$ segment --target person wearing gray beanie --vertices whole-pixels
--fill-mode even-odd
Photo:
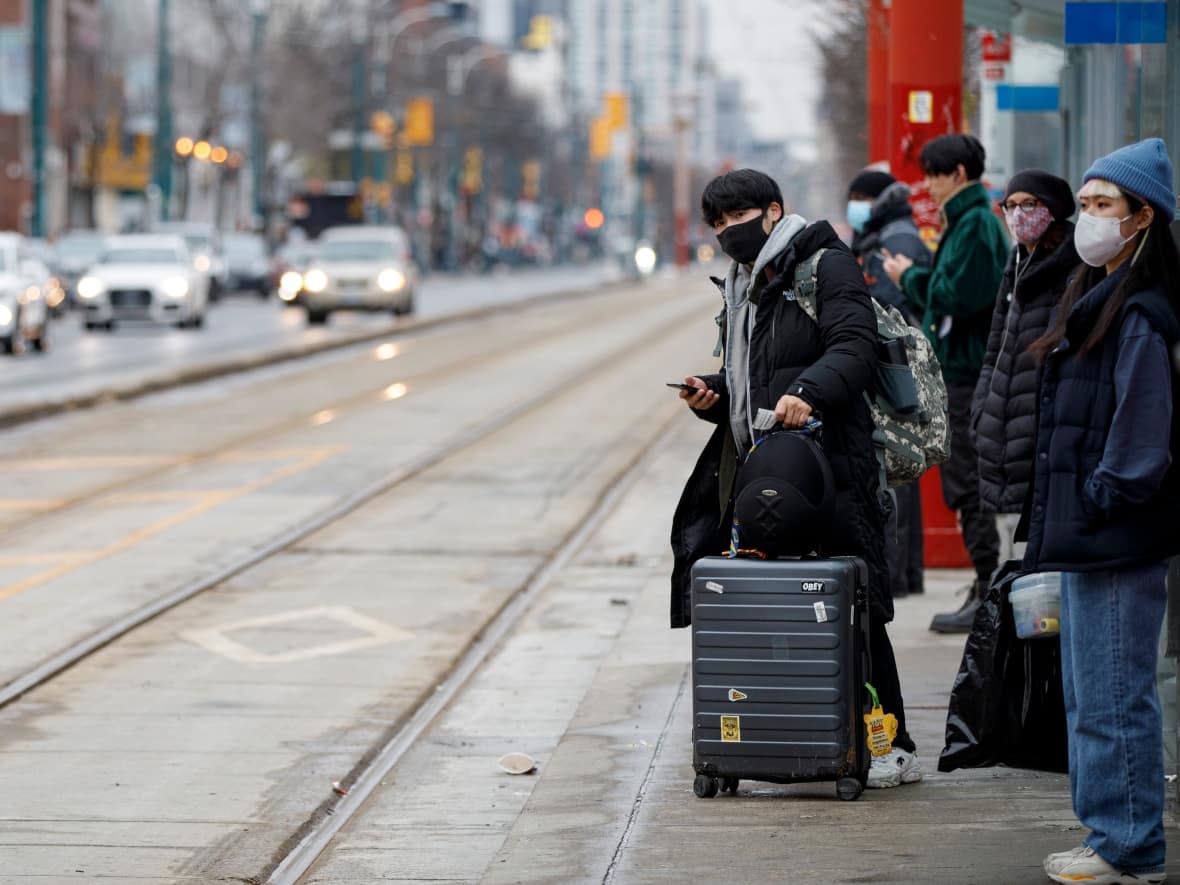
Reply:
[[[1074,275],[1049,330],[1028,348],[1041,364],[1035,457],[1028,501],[1025,572],[1061,572],[1060,641],[1073,808],[1087,833],[1081,846],[1047,856],[1042,866],[1054,882],[1159,883],[1165,881],[1164,776],[1161,717],[1155,682],[1159,631],[1165,615],[1167,562],[1180,548],[1180,385],[1174,379],[1171,356],[1180,342],[1180,254],[1167,226],[1176,215],[1171,163],[1161,139],[1147,139],[1098,159],[1085,174],[1074,241],[1085,265]]]

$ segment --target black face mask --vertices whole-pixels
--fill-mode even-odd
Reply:
[[[729,257],[741,264],[752,265],[770,236],[762,227],[764,212],[760,215],[741,223],[732,225],[723,230],[717,237],[721,248]]]

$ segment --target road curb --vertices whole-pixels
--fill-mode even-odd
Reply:
[[[544,305],[566,299],[582,298],[615,290],[637,281],[624,278],[582,288],[545,293],[502,303],[488,304],[434,317],[396,321],[387,326],[344,334],[330,340],[282,345],[265,352],[206,362],[131,382],[113,384],[100,390],[0,408],[0,430],[72,411],[81,410],[113,402],[133,400],[146,395],[295,360],[380,339],[400,337],[411,333]]]

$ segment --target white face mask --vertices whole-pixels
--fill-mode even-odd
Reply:
[[[1074,231],[1075,246],[1080,258],[1090,267],[1099,267],[1104,265],[1118,254],[1126,243],[1133,239],[1137,232],[1126,238],[1121,237],[1120,225],[1133,216],[1129,215],[1124,218],[1102,217],[1082,212],[1079,216]]]

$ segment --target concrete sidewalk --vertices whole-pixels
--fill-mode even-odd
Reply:
[[[687,631],[668,631],[666,582],[650,581],[636,611],[601,670],[484,881],[501,883],[556,882],[672,883],[713,879],[727,883],[838,883],[842,882],[1047,883],[1040,864],[1046,854],[1078,844],[1085,833],[1072,814],[1066,776],[999,768],[937,773],[937,758],[942,747],[948,693],[960,661],[964,636],[937,636],[926,629],[933,613],[959,604],[954,591],[968,580],[966,572],[930,572],[925,595],[899,601],[891,631],[900,667],[910,729],[917,742],[926,778],[921,784],[867,793],[855,803],[837,801],[833,784],[782,786],[743,780],[739,794],[701,801],[692,793],[691,728]],[[1180,880],[1180,861],[1171,861],[1167,870]],[[637,764],[639,755],[648,757],[646,771]]]

